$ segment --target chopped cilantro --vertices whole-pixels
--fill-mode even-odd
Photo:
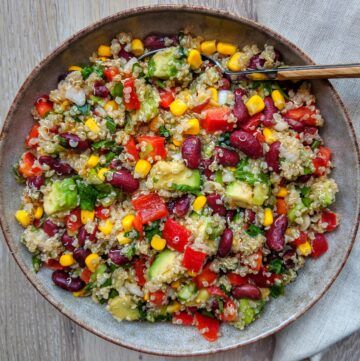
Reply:
[[[171,138],[171,134],[169,130],[163,125],[162,124],[159,128],[159,134],[164,137],[165,137],[167,141],[168,140]]]
[[[161,233],[160,229],[159,228],[159,222],[152,222],[152,223],[144,228],[145,234],[146,239],[150,242],[154,235],[160,235]]]
[[[255,237],[260,234],[263,234],[263,230],[260,228],[254,225],[255,224],[250,224],[250,225],[246,231],[246,233],[252,237]]]
[[[40,269],[42,265],[42,262],[39,256],[40,255],[33,255],[32,258],[32,264],[34,272],[37,273]]]
[[[280,296],[284,295],[284,286],[282,285],[272,285],[274,286],[270,287],[270,295],[274,298],[278,298]]]
[[[115,133],[116,129],[116,125],[112,118],[110,116],[106,116],[105,118],[106,122],[106,126],[110,132],[111,133]]]
[[[275,259],[271,261],[268,266],[268,270],[276,274],[280,274],[284,272],[285,268],[284,267],[283,261],[280,259]]]
[[[78,180],[76,183],[79,194],[80,200],[80,208],[83,210],[93,211],[94,210],[96,201],[98,196],[98,192],[95,187],[82,181]]]

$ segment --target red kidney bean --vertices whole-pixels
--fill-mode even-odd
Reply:
[[[55,270],[52,275],[52,279],[55,285],[67,291],[71,292],[75,292],[80,291],[84,286],[85,288],[85,283],[79,278],[81,277],[71,277],[68,272],[61,270]]]
[[[67,76],[72,72],[70,71],[66,71],[68,72],[63,73],[58,76],[58,83],[63,80],[65,80]]]
[[[273,101],[271,97],[269,96],[267,96],[264,98],[265,108],[263,112],[264,116],[262,120],[263,125],[266,127],[270,127],[274,126],[275,122],[273,118],[273,116],[278,110],[275,106]]]
[[[62,145],[67,148],[70,149],[79,151],[83,151],[89,148],[90,146],[90,141],[88,140],[83,140],[78,136],[74,134],[70,133],[61,133],[60,136],[63,141],[61,144]]]
[[[234,91],[235,102],[233,112],[234,115],[237,119],[237,124],[240,125],[246,122],[250,117],[247,109],[244,103],[243,98],[243,97],[246,93],[243,89],[239,88]]]
[[[76,261],[81,267],[85,267],[86,266],[85,261],[86,257],[90,254],[91,254],[91,250],[82,248],[78,248],[73,251],[73,256]]]
[[[42,175],[40,176],[36,176],[28,177],[27,180],[27,184],[28,186],[36,189],[40,189],[43,184],[44,186],[45,180],[45,179]]]
[[[237,286],[232,289],[232,294],[234,298],[238,299],[245,298],[249,299],[258,300],[262,298],[261,293],[258,287],[255,286],[250,284],[246,284],[238,286]]]
[[[207,202],[208,206],[212,209],[214,213],[218,214],[221,216],[225,216],[226,214],[226,208],[220,195],[215,193],[207,195]]]
[[[43,224],[43,229],[46,234],[50,237],[54,236],[58,231],[59,229],[57,225],[55,223],[48,219]]]
[[[214,172],[210,170],[209,166],[213,163],[214,159],[213,158],[210,158],[206,159],[202,159],[200,164],[200,168],[208,179],[211,180],[213,180],[214,174]]]
[[[280,276],[266,271],[265,269],[261,269],[258,274],[250,274],[246,277],[250,280],[257,286],[262,288],[269,287],[275,284],[275,280],[281,278]]]
[[[39,163],[42,165],[46,164],[47,165],[48,165],[50,169],[54,170],[58,175],[69,175],[73,173],[74,169],[67,163],[63,161],[58,158],[54,158],[50,156],[40,156],[39,159]]]
[[[240,150],[245,154],[254,159],[261,157],[263,154],[263,149],[261,144],[257,138],[251,134],[247,132],[240,130],[236,130],[231,134],[230,139],[230,144],[234,147]]]
[[[102,82],[98,81],[94,83],[94,95],[98,97],[105,98],[109,95],[109,91],[108,89]]]
[[[289,118],[284,118],[285,121],[289,124],[290,128],[296,131],[297,132],[301,132],[305,129],[306,125],[306,124],[300,121]]]
[[[73,244],[75,242],[75,238],[70,236],[66,233],[64,233],[61,239],[62,244],[64,245],[65,249],[72,252],[75,248]]]
[[[128,169],[123,168],[112,173],[112,176],[110,181],[109,179],[109,183],[114,186],[121,189],[125,192],[132,193],[136,191],[139,187],[139,180],[134,178],[130,171],[126,170]]]
[[[186,215],[188,213],[190,206],[190,200],[189,196],[185,195],[171,201],[167,204],[167,206],[170,212],[178,216],[178,217],[182,217]]]
[[[79,230],[77,235],[78,241],[80,247],[84,246],[85,242],[88,237],[88,233],[83,225]]]
[[[311,177],[311,175],[309,174],[305,175],[301,175],[301,176],[297,178],[297,181],[301,183],[306,183]]]
[[[122,165],[121,161],[119,160],[121,159],[116,158],[114,159],[110,162],[109,168],[110,166],[110,169],[117,169],[115,170],[121,169]]]
[[[283,260],[284,266],[288,269],[290,269],[294,267],[295,265],[294,260],[296,257],[296,252],[293,250],[288,250],[283,256]]]
[[[50,166],[48,167],[52,169],[52,167],[55,161],[55,158],[54,158],[50,156],[40,156],[38,160],[41,165],[45,165]]]
[[[258,69],[263,68],[263,67],[265,63],[265,59],[261,58],[260,57],[260,53],[255,55],[250,58],[248,68],[253,69]]]
[[[218,248],[217,255],[220,257],[225,257],[230,253],[233,241],[233,233],[231,229],[230,228],[226,228],[222,234],[220,239]]]
[[[239,161],[239,156],[237,152],[224,147],[217,146],[216,148],[215,146],[215,158],[219,164],[223,165],[224,166],[236,166]]]
[[[232,221],[234,218],[236,214],[236,210],[228,210],[226,213],[226,220],[228,226]]]
[[[287,216],[283,214],[278,216],[277,216],[275,220],[268,231],[266,233],[266,243],[270,250],[274,251],[279,252],[283,250],[285,245],[285,232],[287,228],[288,224]]]
[[[280,165],[279,161],[280,147],[281,144],[278,140],[270,145],[269,150],[265,155],[265,159],[267,163],[269,168],[271,168],[274,172],[279,173],[280,171]]]
[[[123,48],[122,47],[118,54],[119,57],[125,59],[127,61],[129,61],[133,56],[132,54],[128,52]]]
[[[256,213],[253,211],[249,209],[245,209],[244,215],[245,219],[246,224],[247,223],[251,223],[250,224],[254,223],[255,219],[255,217]]]
[[[144,41],[143,39],[144,47],[150,50],[154,50],[162,48],[166,47],[165,46],[165,41],[164,36],[152,34],[145,37]]]
[[[231,84],[230,80],[224,77],[220,80],[219,85],[219,89],[222,90],[229,90],[231,88]]]
[[[120,266],[129,263],[130,261],[126,256],[122,254],[121,250],[117,249],[111,249],[108,254],[109,256],[109,257],[113,263]]]
[[[201,159],[201,143],[200,139],[196,136],[191,136],[187,138],[186,138],[182,145],[181,150],[182,156],[188,168],[193,169],[198,169],[200,165]]]

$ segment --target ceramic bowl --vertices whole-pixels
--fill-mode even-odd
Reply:
[[[270,302],[261,318],[243,331],[226,326],[221,327],[222,336],[215,343],[207,343],[194,328],[173,325],[169,323],[119,323],[100,305],[95,304],[89,299],[76,298],[53,285],[48,270],[43,270],[37,274],[32,271],[31,256],[19,242],[22,231],[13,218],[14,212],[19,207],[21,187],[14,180],[11,169],[13,164],[22,153],[24,139],[32,124],[30,110],[36,97],[57,87],[57,76],[66,70],[69,65],[87,62],[88,56],[96,50],[99,44],[108,43],[120,31],[130,32],[142,37],[152,32],[174,34],[185,28],[205,37],[242,44],[256,43],[261,47],[266,43],[271,44],[281,51],[287,64],[311,64],[312,60],[293,44],[269,29],[250,20],[216,10],[182,6],[156,6],[125,11],[99,21],[76,34],[57,48],[34,69],[20,89],[11,107],[2,130],[0,144],[0,213],[1,225],[7,243],[18,265],[32,284],[47,300],[68,317],[83,327],[105,339],[126,347],[143,352],[166,355],[200,355],[228,349],[251,343],[274,333],[296,319],[312,306],[327,290],[340,272],[350,252],[358,226],[359,208],[359,149],[351,122],[341,101],[331,85],[325,81],[314,81],[313,85],[320,109],[327,123],[321,132],[326,142],[333,149],[335,169],[332,174],[340,188],[335,208],[342,216],[341,226],[329,236],[330,251],[316,261],[309,260],[301,271],[297,281],[286,288],[285,296]]]

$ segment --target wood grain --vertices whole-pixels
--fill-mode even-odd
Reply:
[[[0,59],[0,82],[2,89],[0,103],[0,118],[2,122],[7,110],[17,90],[35,65],[55,47],[72,34],[92,22],[126,8],[149,4],[180,3],[220,8],[236,14],[242,15],[257,20],[257,8],[262,5],[263,1],[229,0],[225,2],[220,0],[160,1],[109,0],[105,1],[91,0],[45,0],[41,1],[29,0],[1,0],[0,25],[0,41],[2,52]],[[31,287],[15,263],[2,241],[0,247],[0,322],[1,326],[0,341],[0,361],[25,361],[50,360],[83,361],[81,360],[98,361],[130,360],[159,361],[171,360],[170,358],[150,356],[127,350],[106,342],[77,326],[56,310]],[[274,341],[271,337],[255,344],[239,349],[213,356],[190,358],[185,360],[207,361],[223,359],[224,361],[247,360],[271,360]],[[333,347],[330,354],[325,353],[324,360],[359,360],[360,337],[355,335],[351,339]],[[357,354],[354,359],[350,354]]]

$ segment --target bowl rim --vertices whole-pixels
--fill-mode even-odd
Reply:
[[[63,41],[37,64],[23,82],[12,102],[1,129],[0,136],[0,167],[4,150],[4,140],[9,130],[11,117],[18,106],[24,91],[39,73],[41,69],[51,61],[69,45],[79,39],[104,25],[123,18],[149,13],[171,11],[175,12],[180,11],[203,14],[235,21],[248,25],[268,34],[270,38],[276,39],[292,49],[296,53],[308,64],[316,64],[313,60],[301,49],[279,33],[256,21],[243,16],[231,14],[227,11],[204,6],[199,6],[173,4],[141,6],[123,10],[103,18],[86,26]],[[323,297],[339,275],[348,259],[356,239],[360,220],[360,205],[357,201],[357,214],[356,221],[351,230],[351,242],[335,274],[329,281],[322,292],[318,294],[307,306],[295,313],[288,319],[274,328],[268,331],[240,344],[193,353],[175,354],[168,352],[146,350],[130,345],[114,337],[109,336],[95,329],[76,315],[73,311],[63,306],[57,298],[52,296],[37,280],[34,272],[28,272],[28,268],[17,252],[18,246],[14,241],[6,225],[5,215],[1,206],[0,211],[0,226],[6,243],[17,264],[25,276],[37,291],[62,314],[86,330],[107,341],[134,351],[154,355],[180,357],[208,355],[237,348],[254,343],[278,332],[299,318]],[[347,110],[338,93],[329,81],[323,81],[330,93],[337,102],[343,113],[354,143],[357,160],[360,164],[360,148],[352,122]],[[359,185],[356,192],[359,193]]]

